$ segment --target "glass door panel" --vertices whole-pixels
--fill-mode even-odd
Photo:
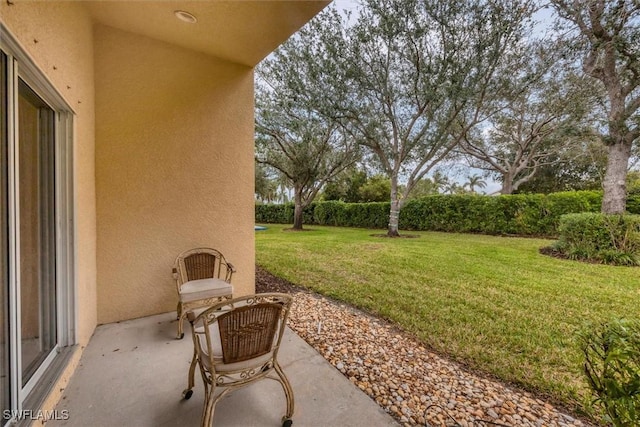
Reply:
[[[18,102],[19,206],[19,245],[21,341],[22,382],[23,387],[56,344],[55,233],[55,185],[54,126],[55,112],[31,89],[20,79],[18,90]]]
[[[0,51],[0,259],[0,271],[2,288],[0,290],[0,408],[3,414],[11,407],[10,397],[9,354],[9,279],[8,272],[9,254],[8,231],[8,114],[8,86],[7,69],[8,63],[7,56]],[[3,422],[5,417],[2,417]]]

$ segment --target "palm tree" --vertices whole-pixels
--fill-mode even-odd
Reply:
[[[440,190],[444,190],[446,193],[448,187],[450,183],[449,182],[448,177],[439,170],[438,170],[433,174],[432,179],[433,185],[437,194]]]
[[[444,193],[447,194],[447,193],[452,195],[457,194],[464,194],[465,190],[464,186],[462,186],[455,182],[447,182],[447,183],[444,187]]]
[[[467,179],[468,181],[464,185],[469,187],[471,193],[475,193],[475,189],[476,187],[481,188],[485,188],[487,184],[486,185],[486,181],[483,180],[481,176],[477,175],[473,174],[475,175],[468,176]]]

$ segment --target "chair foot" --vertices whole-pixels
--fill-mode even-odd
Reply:
[[[291,418],[285,417],[283,417],[282,426],[283,427],[291,427],[293,423]]]
[[[184,400],[187,400],[191,398],[193,394],[193,390],[191,389],[185,389],[184,391],[183,389],[182,395]]]
[[[180,340],[184,338],[184,333],[179,333],[176,338],[176,339]]]

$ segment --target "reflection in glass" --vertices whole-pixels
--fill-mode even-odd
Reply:
[[[19,192],[20,290],[22,380],[23,387],[56,344],[55,292],[55,187],[54,124],[55,112],[20,79],[19,86],[18,109],[19,133],[18,138],[19,170]]]

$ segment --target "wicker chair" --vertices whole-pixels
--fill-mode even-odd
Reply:
[[[173,269],[173,276],[175,280],[179,299],[177,307],[178,327],[178,339],[182,339],[184,335],[183,328],[184,319],[189,311],[203,307],[207,307],[224,300],[232,298],[233,290],[231,283],[232,274],[236,271],[233,265],[225,260],[224,256],[219,251],[209,248],[196,248],[184,252],[177,256]]]
[[[291,427],[294,408],[293,392],[290,384],[278,362],[277,357],[285,326],[292,302],[291,296],[277,293],[264,293],[237,298],[217,304],[207,309],[197,316],[193,313],[189,313],[194,347],[195,351],[189,372],[188,388],[183,391],[183,399],[189,399],[193,393],[195,366],[199,366],[204,385],[205,401],[201,422],[202,427],[212,426],[216,403],[229,392],[258,380],[268,378],[276,380],[282,385],[286,399],[286,413],[282,419],[283,427]]]

